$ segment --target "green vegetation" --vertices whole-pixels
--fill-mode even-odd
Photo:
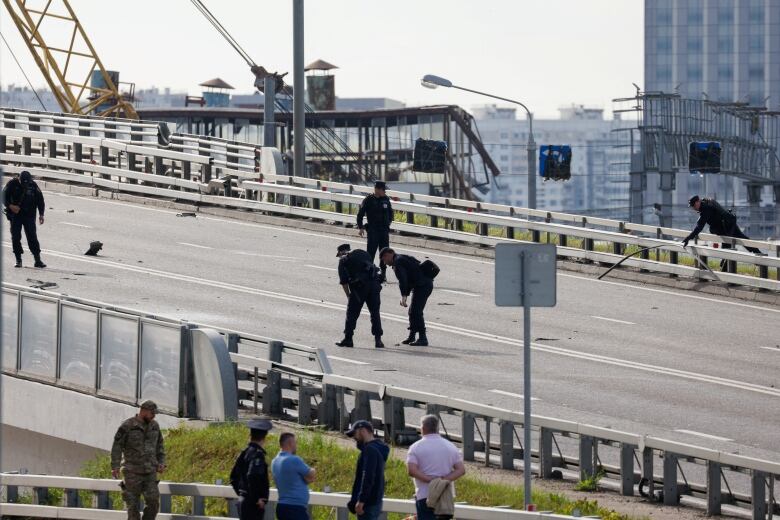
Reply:
[[[213,483],[219,479],[226,483],[235,458],[247,442],[247,429],[238,424],[221,424],[197,430],[181,427],[166,431],[166,449],[168,453],[168,468],[162,478],[173,481]],[[312,486],[312,490],[321,491],[326,485],[334,492],[350,492],[358,452],[355,448],[343,446],[330,436],[314,431],[299,434],[298,454],[318,471],[317,480]],[[522,486],[486,482],[475,476],[467,475],[457,483],[458,500],[481,506],[507,505],[513,508],[522,508],[523,502]],[[582,515],[597,515],[606,520],[635,520],[630,517],[600,507],[597,501],[583,499],[574,501],[555,493],[535,492],[533,498],[539,509],[569,514],[578,509]],[[386,472],[387,484],[386,497],[411,499],[414,490],[402,460],[393,456],[392,451]],[[82,476],[94,478],[110,478],[109,456],[102,456],[87,464],[82,472]],[[226,502],[221,499],[207,499],[206,514],[217,516],[226,514]],[[173,512],[184,513],[190,511],[192,501],[185,497],[174,497]],[[266,445],[270,460],[278,451],[277,436],[271,435]],[[333,513],[327,508],[314,508],[314,519],[325,520]],[[122,507],[121,497],[115,492],[113,506],[118,509]]]
[[[578,491],[594,492],[599,490],[599,484],[600,480],[604,477],[605,473],[603,469],[601,469],[592,475],[588,475],[584,472],[582,473],[581,480],[575,485],[575,489]]]

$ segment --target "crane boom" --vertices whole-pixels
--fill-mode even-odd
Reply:
[[[63,112],[86,115],[94,112],[98,115],[138,119],[138,115],[133,106],[119,91],[118,86],[103,65],[68,0],[46,0],[43,8],[35,9],[28,0],[2,0],[12,19],[59,104]],[[53,45],[54,35],[50,32],[53,25],[64,25],[69,29],[68,42],[62,46]],[[90,84],[94,71],[99,71],[104,83],[100,88]]]

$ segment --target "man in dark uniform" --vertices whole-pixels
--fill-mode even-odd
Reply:
[[[400,303],[401,307],[407,307],[407,298],[411,293],[412,299],[409,309],[409,337],[401,343],[416,346],[427,346],[428,342],[423,312],[428,299],[432,293],[433,287],[433,280],[424,274],[420,266],[420,262],[412,256],[396,254],[394,250],[388,247],[380,251],[380,258],[386,264],[392,266],[399,283],[399,287],[402,298]]]
[[[353,336],[357,320],[364,304],[368,307],[371,319],[371,330],[375,340],[375,348],[384,348],[382,341],[383,330],[381,325],[380,310],[380,293],[382,288],[377,267],[367,252],[359,249],[350,252],[350,245],[345,243],[337,247],[337,256],[340,260],[338,266],[339,282],[348,298],[348,302],[344,333],[344,339],[335,344],[341,347],[353,347]]]
[[[750,239],[741,230],[737,224],[736,216],[732,213],[726,210],[715,200],[706,198],[702,199],[695,195],[689,199],[689,206],[694,210],[701,214],[693,231],[682,241],[683,247],[687,246],[689,241],[696,238],[703,229],[705,225],[709,225],[710,233],[728,237]],[[759,249],[752,247],[745,247],[749,252],[760,255],[763,254]],[[725,243],[721,244],[724,249],[730,249],[732,244]],[[725,260],[720,267],[725,270],[726,265]]]
[[[39,214],[38,222],[43,226],[44,222],[45,201],[41,190],[33,180],[29,171],[22,171],[20,175],[8,182],[3,191],[5,211],[10,223],[10,228],[13,252],[16,259],[15,267],[21,268],[23,250],[21,242],[22,228],[26,236],[29,249],[35,260],[34,267],[39,268],[47,267],[40,258],[40,246],[37,238],[36,221],[36,210]]]
[[[230,478],[231,485],[241,499],[240,506],[240,520],[263,520],[266,505],[268,501],[270,488],[268,473],[268,467],[265,459],[266,453],[264,449],[265,441],[268,431],[272,429],[272,423],[265,419],[257,419],[248,421],[247,425],[250,429],[250,442],[238,457],[231,471]]]
[[[394,215],[390,200],[386,193],[386,186],[384,181],[376,181],[373,194],[365,197],[360,206],[357,216],[357,225],[359,229],[359,234],[362,238],[367,230],[368,235],[367,240],[367,252],[373,262],[377,251],[389,246],[389,230],[394,218]],[[386,266],[380,259],[381,283],[386,280]],[[368,217],[368,222],[364,227],[363,218]]]

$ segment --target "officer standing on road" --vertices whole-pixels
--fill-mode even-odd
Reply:
[[[29,249],[35,260],[34,267],[39,268],[46,268],[40,257],[40,245],[37,237],[36,220],[36,210],[39,214],[38,222],[43,226],[44,218],[45,204],[43,195],[40,189],[33,179],[29,171],[22,171],[20,175],[9,181],[3,190],[5,211],[7,217],[10,222],[10,230],[13,250],[16,260],[15,267],[21,268],[23,250],[21,242],[22,228],[26,236]]]
[[[709,229],[711,233],[723,236],[745,239],[750,239],[741,230],[738,225],[736,216],[732,213],[724,209],[717,201],[708,198],[700,199],[699,196],[695,195],[689,199],[689,206],[700,215],[694,230],[682,241],[683,247],[687,246],[689,241],[696,238],[703,229],[705,225],[709,225]],[[759,249],[752,247],[745,247],[749,252],[760,255],[763,254]],[[721,246],[725,249],[731,249],[731,244],[725,243]],[[725,268],[725,262],[723,262],[721,267]]]
[[[263,419],[250,420],[247,424],[250,429],[250,442],[238,457],[231,471],[230,478],[231,485],[241,499],[240,508],[240,520],[259,520],[263,519],[267,502],[269,498],[270,486],[264,446],[268,431],[272,429],[273,425],[269,420]]]
[[[359,249],[352,251],[349,244],[345,243],[337,247],[339,281],[348,299],[347,311],[343,339],[335,345],[342,347],[353,347],[353,336],[357,321],[365,302],[370,313],[371,325],[371,332],[375,339],[375,348],[384,348],[382,341],[383,332],[380,315],[380,293],[382,288],[377,267],[367,252]]]
[[[394,218],[394,215],[390,200],[386,193],[386,184],[382,181],[376,181],[373,194],[366,196],[360,206],[357,216],[357,225],[359,229],[359,234],[362,238],[367,230],[368,235],[367,240],[367,252],[373,262],[377,251],[389,246],[389,230]],[[380,259],[381,280],[383,284],[386,279],[386,266]],[[364,227],[363,218],[368,217],[368,222]]]
[[[433,287],[433,280],[424,273],[418,260],[412,256],[396,254],[394,250],[388,247],[380,251],[380,258],[386,264],[392,266],[399,283],[399,287],[402,298],[400,303],[401,307],[409,307],[409,337],[401,343],[415,346],[428,346],[424,317],[424,309],[428,299],[432,293]],[[407,299],[410,294],[412,295],[411,305],[407,306]]]
[[[142,403],[138,414],[122,423],[115,436],[111,452],[111,463],[112,477],[118,480],[121,466],[124,479],[120,484],[122,491],[122,496],[127,508],[128,520],[137,520],[141,518],[139,511],[141,495],[144,499],[143,520],[154,520],[159,509],[159,495],[157,474],[165,471],[165,454],[163,440],[158,424],[154,419],[158,406],[152,401],[147,400]]]

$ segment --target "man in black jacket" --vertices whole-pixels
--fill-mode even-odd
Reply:
[[[377,520],[382,512],[383,498],[385,487],[385,465],[390,451],[388,446],[374,437],[374,430],[371,422],[360,420],[354,423],[345,434],[354,439],[361,453],[358,459],[355,477],[352,488],[351,498],[347,508],[361,520]]]
[[[428,346],[425,324],[424,315],[424,309],[428,299],[432,293],[434,281],[423,273],[420,262],[412,256],[396,254],[394,250],[388,247],[380,251],[380,259],[386,264],[392,266],[399,283],[399,287],[402,298],[400,303],[401,307],[409,307],[409,337],[401,343],[416,346]],[[407,306],[407,299],[410,294],[412,295],[411,305]],[[415,339],[418,333],[419,337]]]
[[[43,226],[44,222],[45,201],[41,190],[33,180],[29,171],[22,171],[20,175],[8,182],[3,191],[5,211],[6,215],[10,222],[10,228],[13,252],[16,259],[15,267],[21,268],[23,249],[21,242],[22,228],[26,236],[29,249],[35,260],[34,266],[38,268],[46,267],[40,257],[40,245],[37,237],[36,220],[36,210],[39,214],[38,222]]]
[[[736,216],[730,212],[725,210],[716,200],[706,198],[702,199],[695,195],[689,199],[689,206],[701,215],[700,216],[694,229],[682,242],[685,248],[689,241],[697,237],[703,229],[705,225],[709,226],[710,233],[735,238],[750,239],[741,230],[737,224]],[[750,252],[756,254],[762,254],[759,249],[752,247],[745,247]],[[725,243],[721,246],[725,249],[731,249],[731,244]]]
[[[264,449],[264,445],[267,434],[272,427],[272,423],[265,419],[256,419],[248,422],[247,425],[250,429],[250,442],[236,460],[230,475],[230,483],[237,495],[241,498],[239,518],[243,520],[260,520],[264,518],[265,510],[269,497],[270,488],[267,463],[265,459],[266,453]]]
[[[353,347],[353,336],[357,320],[364,304],[368,307],[371,319],[371,330],[375,340],[375,348],[383,348],[382,337],[383,333],[380,315],[380,295],[382,287],[379,278],[378,270],[368,252],[358,249],[351,251],[350,244],[346,243],[337,247],[339,281],[348,299],[348,303],[344,333],[344,339],[335,344],[341,347]]]
[[[359,229],[359,234],[362,238],[368,231],[367,246],[367,251],[373,263],[377,251],[389,246],[389,230],[394,218],[394,215],[390,200],[386,193],[386,186],[384,181],[376,181],[373,194],[366,196],[360,206],[357,216],[357,225]],[[381,282],[386,281],[386,265],[382,263],[380,257]],[[368,223],[364,225],[364,217],[368,217]]]

